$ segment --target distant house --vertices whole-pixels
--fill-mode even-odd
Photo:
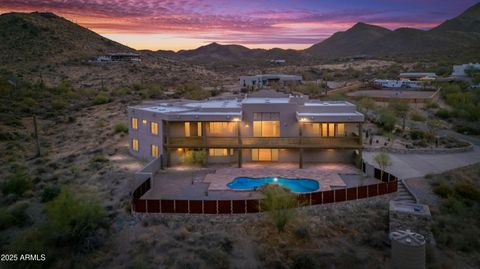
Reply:
[[[137,62],[141,61],[140,56],[140,54],[136,53],[109,53],[111,54],[97,56],[95,60],[97,62]]]
[[[402,80],[421,81],[429,81],[434,80],[438,77],[437,76],[435,73],[421,72],[402,72],[401,74],[400,72],[399,79]]]
[[[282,59],[273,59],[275,60],[270,60],[270,63],[279,64],[285,64],[286,62],[286,60]]]
[[[374,85],[384,88],[423,88],[425,87],[425,83],[421,81],[401,80],[387,80],[377,79],[373,81]]]
[[[463,78],[461,77],[466,77],[469,75],[464,71],[470,69],[480,69],[480,64],[478,63],[472,64],[474,63],[468,63],[470,64],[454,65],[453,68],[452,76],[454,77]]]
[[[285,86],[287,82],[291,82],[300,84],[303,80],[301,76],[296,75],[274,74],[261,74],[263,75],[245,76],[240,76],[240,87],[247,87],[251,86],[258,87],[270,86],[276,83],[280,84]]]

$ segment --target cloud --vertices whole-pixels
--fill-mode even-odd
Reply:
[[[444,10],[425,11],[423,16],[419,16],[419,11],[413,11],[406,5],[403,10],[398,8],[400,2],[390,0],[373,8],[368,5],[360,5],[369,0],[354,2],[347,8],[334,3],[328,8],[324,8],[317,2],[307,5],[305,1],[244,0],[240,1],[206,0],[70,0],[1,0],[0,10],[21,11],[51,11],[74,21],[101,34],[125,34],[140,35],[161,33],[202,40],[244,44],[312,44],[324,39],[336,31],[346,30],[358,21],[375,24],[389,28],[408,27],[431,28],[450,14]],[[441,0],[423,0],[425,4],[441,3]],[[412,5],[421,3],[422,1],[414,1]],[[466,6],[468,0],[462,0]]]

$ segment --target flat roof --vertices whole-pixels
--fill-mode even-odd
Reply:
[[[289,103],[290,99],[289,97],[282,97],[278,98],[274,97],[247,97],[241,102],[244,104],[266,104],[271,103],[276,104],[285,103]]]

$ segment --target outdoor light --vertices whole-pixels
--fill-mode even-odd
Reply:
[[[239,122],[241,120],[238,118],[233,118],[232,121]]]
[[[278,178],[276,177],[272,179],[275,181],[273,182],[277,182],[278,180]]]

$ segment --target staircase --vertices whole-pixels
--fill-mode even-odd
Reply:
[[[416,203],[416,199],[410,192],[407,188],[402,180],[398,180],[398,185],[396,198],[395,196],[394,201],[398,202],[415,204]]]

